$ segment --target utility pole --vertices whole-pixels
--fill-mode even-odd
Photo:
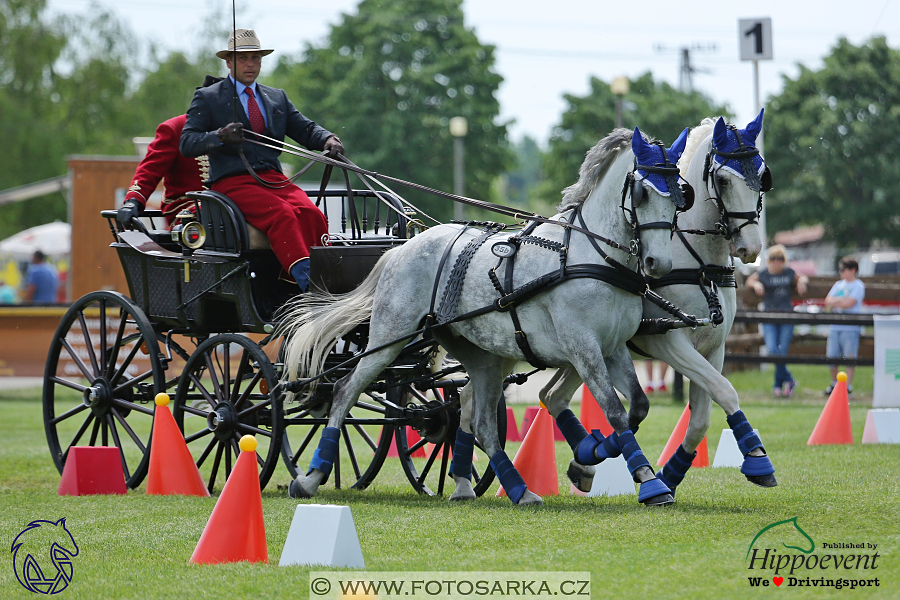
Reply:
[[[703,44],[695,42],[690,46],[683,46],[677,49],[670,48],[662,44],[655,44],[654,48],[657,53],[667,53],[678,52],[680,59],[678,86],[679,90],[689,95],[693,90],[692,77],[693,73],[701,73],[710,74],[711,70],[694,66],[691,61],[691,52],[704,53],[713,53],[718,51],[717,45],[713,42]]]

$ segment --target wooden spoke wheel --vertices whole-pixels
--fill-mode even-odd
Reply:
[[[256,459],[260,469],[259,476],[261,489],[267,484],[277,464],[281,436],[283,432],[281,400],[273,395],[278,381],[273,364],[255,341],[241,335],[221,333],[200,343],[187,361],[175,395],[173,414],[211,494],[218,480],[223,484],[230,475],[240,452],[238,444],[241,437],[248,434],[257,437]]]
[[[340,489],[345,486],[354,489],[365,489],[373,480],[383,465],[393,441],[394,425],[385,420],[386,408],[380,395],[366,392],[355,404],[342,425],[337,457],[331,474],[325,485]],[[314,452],[318,446],[322,431],[327,426],[331,402],[330,391],[316,391],[317,396],[301,405],[285,405],[285,432],[282,442],[282,457],[292,478],[307,471]]]
[[[164,364],[152,325],[139,307],[126,297],[116,292],[98,291],[85,295],[73,304],[65,314],[52,339],[45,369],[43,399],[45,429],[52,458],[62,473],[71,446],[114,446],[118,449],[127,486],[133,489],[140,484],[147,472],[156,393],[164,391]]]
[[[460,421],[460,409],[457,389],[449,388],[445,392],[432,395],[424,393],[411,386],[404,386],[398,390],[398,404],[407,408],[414,408],[427,415],[422,418],[412,418],[412,427],[398,427],[396,432],[397,448],[403,468],[412,487],[419,493],[431,495],[444,495],[445,483],[453,490],[454,486],[449,470],[452,459],[452,451]],[[472,485],[477,496],[484,494],[495,478],[495,474],[489,463],[489,458],[480,442],[476,439],[472,468]],[[497,411],[497,424],[501,447],[505,447],[506,433],[506,409],[505,398],[501,397]],[[410,429],[419,440],[411,441]]]

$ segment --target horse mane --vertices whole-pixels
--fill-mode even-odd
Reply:
[[[622,128],[616,128],[586,153],[585,159],[579,170],[579,178],[576,183],[564,189],[562,202],[557,208],[557,212],[561,213],[582,203],[587,199],[597,182],[601,180],[617,157],[620,151],[630,145],[634,131]]]
[[[713,128],[719,117],[708,117],[703,119],[699,125],[691,130],[689,134],[685,149],[678,163],[678,168],[685,172],[701,142],[711,135]]]

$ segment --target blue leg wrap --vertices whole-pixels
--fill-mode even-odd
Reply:
[[[598,430],[593,430],[590,435],[582,439],[580,443],[573,449],[575,458],[577,462],[583,465],[595,465],[601,463],[606,457],[600,457],[596,451],[601,448],[605,440],[610,438],[604,438],[603,434]]]
[[[651,498],[664,494],[670,493],[670,489],[661,480],[653,478],[641,484],[640,484],[638,501],[642,503]]]
[[[502,451],[499,451],[490,458],[490,462],[500,482],[510,499],[514,504],[518,504],[525,492],[527,487],[521,476],[516,470],[506,453]]]
[[[461,428],[458,428],[455,442],[453,450],[453,457],[451,462],[450,471],[451,474],[471,480],[472,474],[472,463],[474,448],[475,437],[473,434],[464,432]]]
[[[697,451],[689,454],[684,450],[682,445],[679,445],[675,452],[663,468],[656,475],[657,479],[663,482],[669,489],[674,494],[677,487],[682,481],[691,465],[693,460],[697,455]]]
[[[587,431],[578,419],[570,409],[566,409],[557,416],[556,421],[558,426],[564,437],[569,444],[573,451],[576,450],[582,440],[589,436]]]
[[[337,457],[338,445],[338,441],[340,437],[340,430],[332,427],[326,427],[324,430],[318,446],[313,455],[307,475],[309,475],[314,469],[323,472],[326,476],[322,483],[327,480],[332,470],[334,461]]]
[[[629,471],[632,475],[641,467],[650,467],[649,463],[635,439],[631,430],[627,430],[618,436],[618,443],[622,449],[622,453],[626,460]]]
[[[747,476],[761,476],[774,474],[775,470],[773,465],[768,455],[758,457],[752,456],[745,456],[744,460],[741,467],[741,473]]]
[[[738,411],[727,417],[727,422],[732,430],[740,451],[745,457],[753,450],[757,448],[762,448],[762,442],[753,430],[742,411]]]

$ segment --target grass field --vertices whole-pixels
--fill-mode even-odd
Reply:
[[[650,510],[638,504],[635,496],[584,498],[570,495],[564,473],[570,454],[564,443],[556,443],[561,496],[546,498],[542,508],[518,508],[490,494],[472,503],[451,505],[445,498],[419,496],[411,491],[396,459],[389,459],[373,486],[362,492],[329,490],[312,502],[351,506],[368,571],[590,571],[592,598],[769,598],[782,594],[791,598],[900,598],[900,445],[861,445],[866,412],[871,403],[872,369],[859,369],[850,406],[855,445],[810,447],[805,444],[826,400],[820,391],[828,382],[824,367],[795,368],[802,390],[792,400],[775,400],[769,396],[771,373],[741,372],[729,377],[741,394],[743,409],[760,434],[776,467],[779,487],[764,490],[748,483],[736,468],[693,469],[679,489],[675,506]],[[81,552],[75,559],[73,582],[60,598],[307,598],[309,568],[277,566],[297,502],[286,497],[287,471],[281,465],[262,496],[270,565],[189,566],[188,561],[213,508],[216,498],[149,497],[142,486],[124,496],[60,497],[56,492],[60,477],[50,458],[43,430],[39,390],[0,392],[0,538],[7,546],[31,520],[65,518]],[[851,591],[826,588],[750,587],[748,575],[772,579],[772,570],[748,570],[747,552],[755,535],[767,525],[793,517],[816,544],[815,555],[862,552],[823,549],[821,543],[876,543],[879,556],[876,570],[811,570],[795,573],[804,577],[878,578],[880,586]],[[656,400],[638,437],[651,463],[655,463],[683,409],[664,394]],[[10,554],[0,572],[0,598],[24,598],[33,596],[17,583]],[[711,460],[725,421],[723,412],[716,407],[708,440]],[[768,546],[790,554],[777,539],[771,538]]]

